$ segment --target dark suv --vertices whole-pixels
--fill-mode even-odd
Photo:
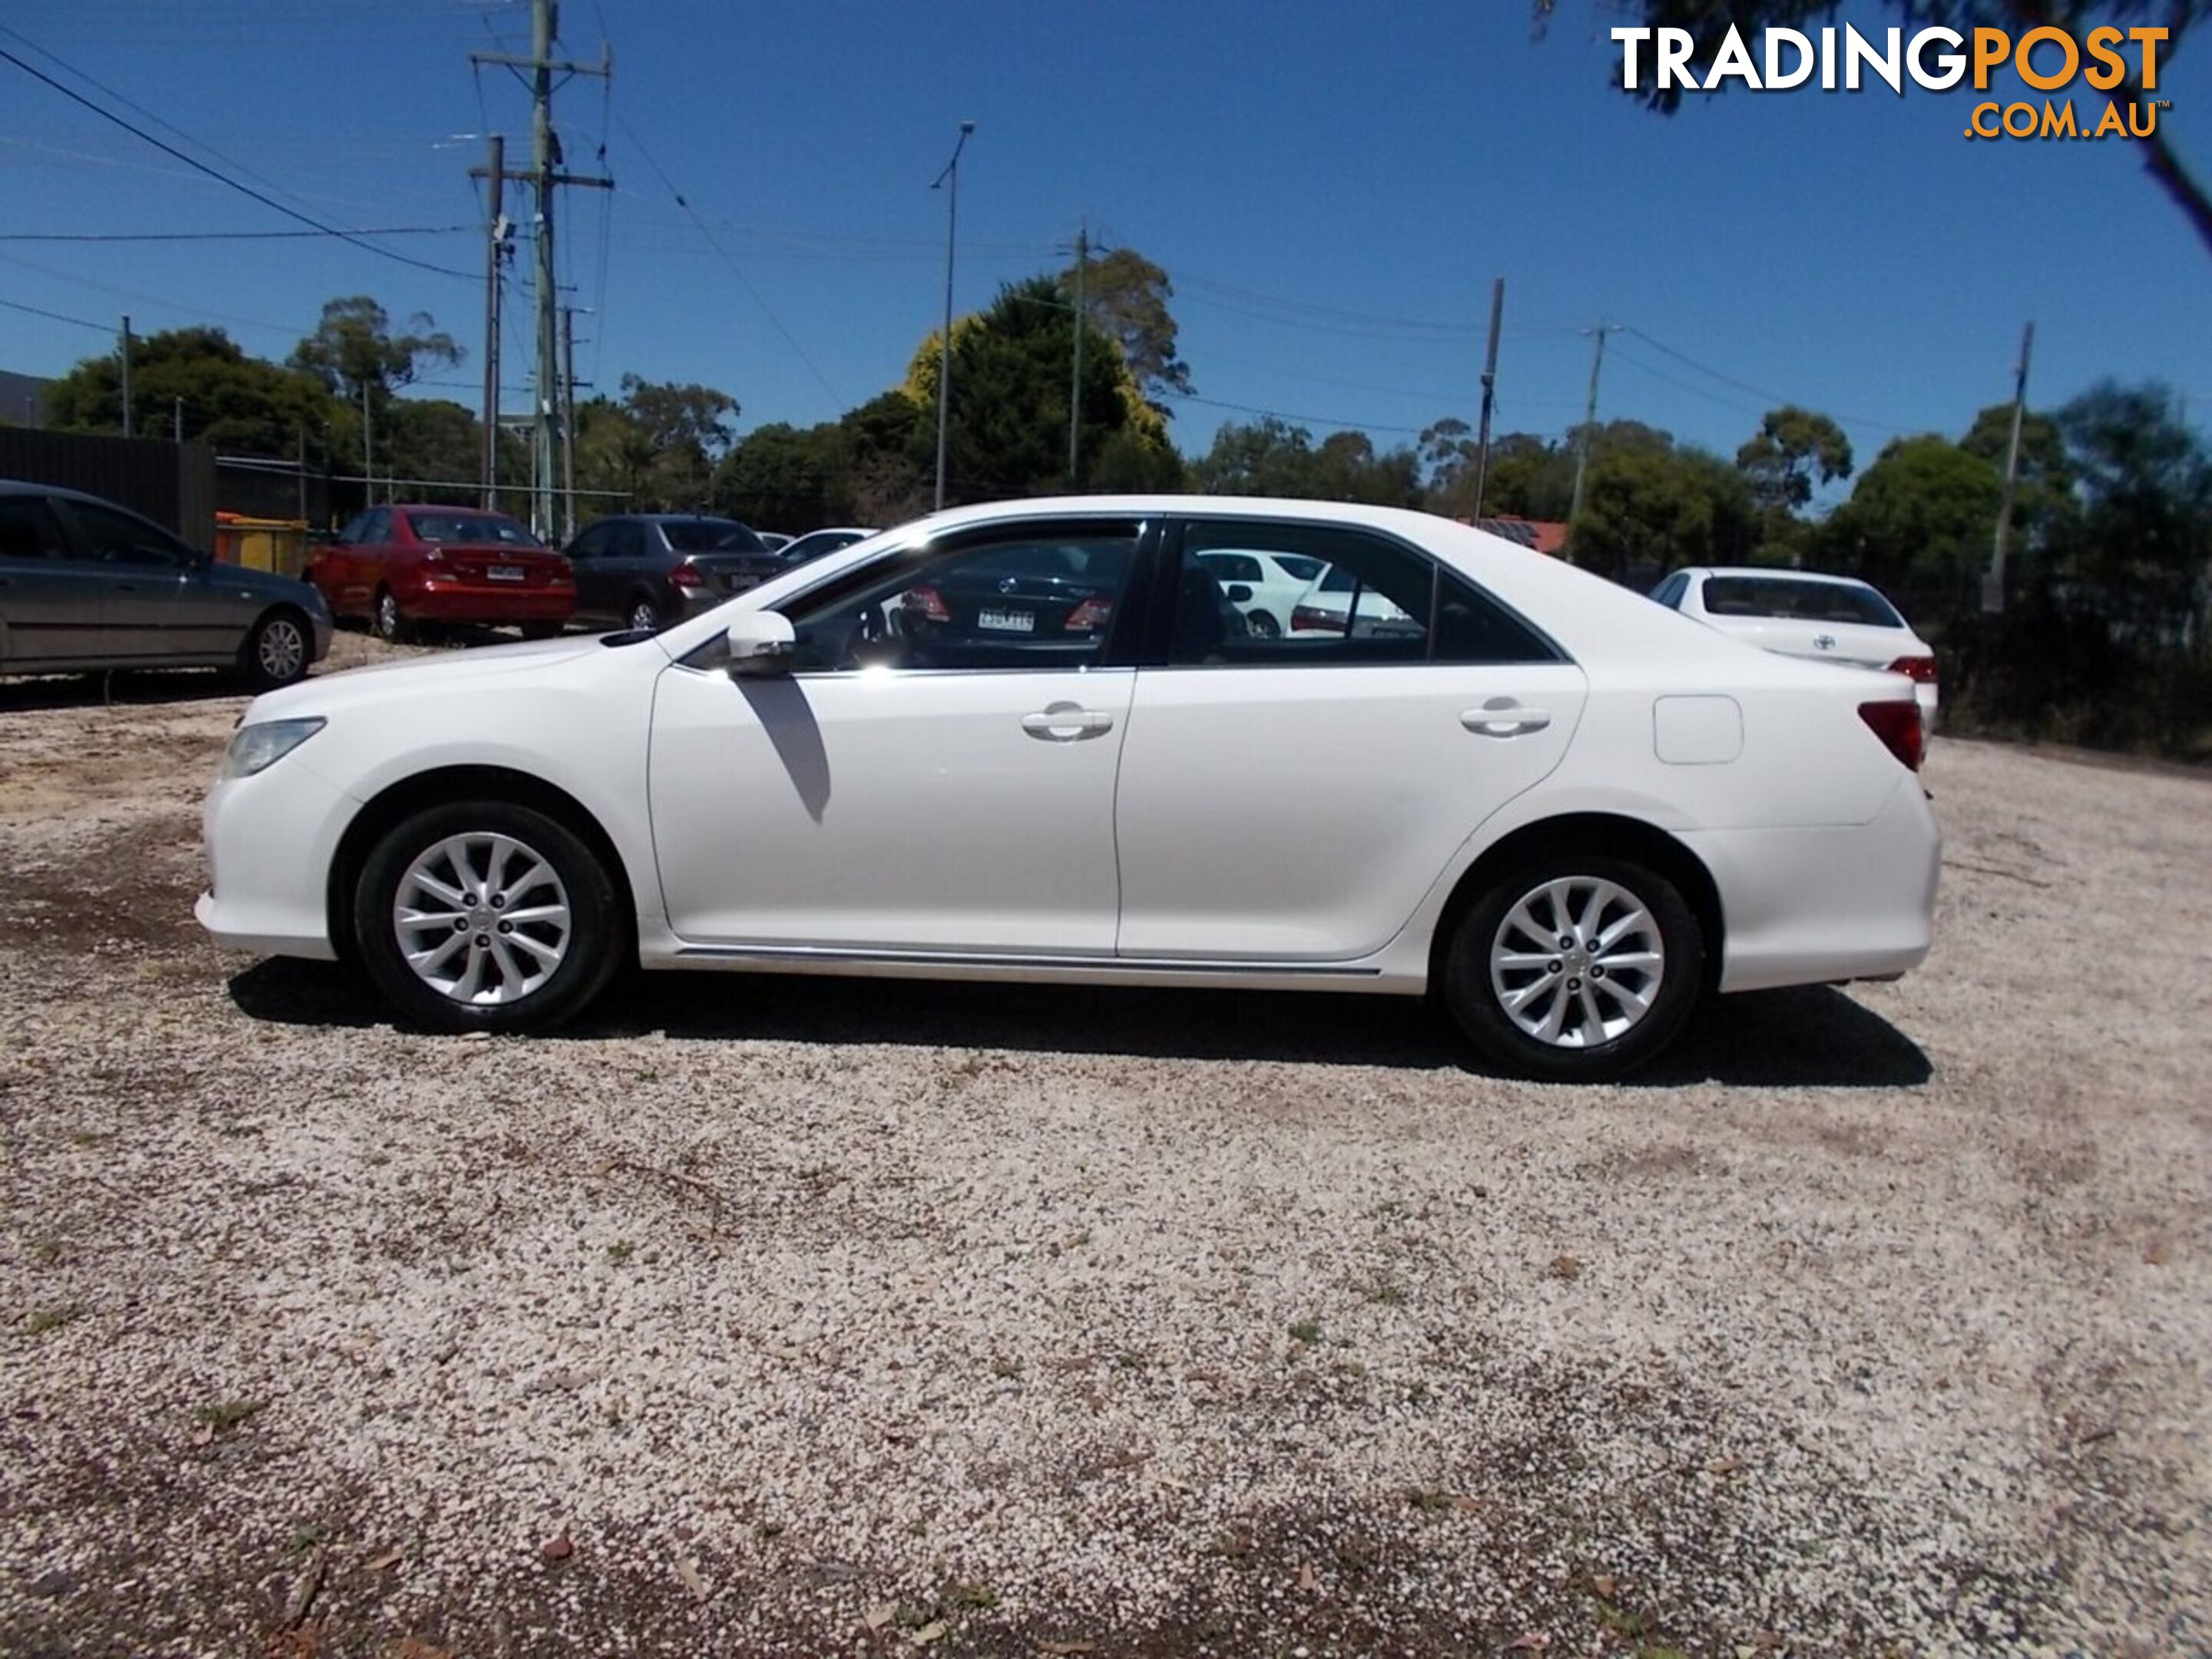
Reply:
[[[574,568],[577,592],[576,619],[650,631],[699,613],[782,572],[787,565],[748,526],[730,519],[659,514],[613,516],[599,520],[577,536],[565,551]]]

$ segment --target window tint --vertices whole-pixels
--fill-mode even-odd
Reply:
[[[609,556],[616,558],[641,558],[647,551],[646,526],[635,520],[618,521],[610,531],[606,550]]]
[[[71,502],[69,507],[93,557],[115,562],[174,567],[183,565],[189,556],[187,550],[161,530],[119,511],[85,502]]]
[[[1120,606],[1137,546],[1136,532],[1118,527],[1099,532],[1028,534],[961,549],[919,563],[902,560],[896,571],[876,574],[833,599],[792,613],[798,645],[794,666],[802,672],[881,667],[901,669],[1070,669],[1097,662]]]
[[[1438,662],[1475,664],[1557,660],[1559,653],[1540,635],[1472,583],[1404,544],[1363,531],[1328,526],[1192,522],[1187,526],[1169,662],[1179,665],[1364,665]],[[1223,544],[1263,551],[1286,571],[1293,559],[1304,563],[1315,577],[1281,617],[1258,596],[1232,601],[1226,590],[1235,583],[1215,567]]]
[[[416,538],[422,542],[443,544],[471,544],[535,547],[542,544],[518,522],[500,515],[415,512],[405,515]]]
[[[1902,629],[1903,620],[1877,592],[1855,584],[1796,579],[1717,576],[1707,579],[1703,592],[1705,610],[1711,616],[1782,618]]]
[[[762,552],[769,550],[759,537],[744,525],[727,520],[662,520],[660,528],[671,547],[681,553],[735,551],[739,552]]]
[[[604,522],[586,531],[577,537],[568,550],[568,556],[572,559],[590,559],[603,553],[607,544],[613,526]]]
[[[0,562],[68,558],[72,556],[52,511],[41,498],[29,495],[0,495]]]

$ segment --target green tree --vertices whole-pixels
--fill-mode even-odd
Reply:
[[[1640,439],[1595,449],[1588,471],[1583,513],[1572,524],[1569,552],[1576,563],[1621,581],[1687,563],[1740,562],[1747,558],[1756,538],[1756,514],[1748,488],[1740,474],[1715,455]]]
[[[1167,396],[1191,394],[1189,368],[1176,356],[1178,329],[1169,307],[1174,288],[1165,270],[1133,249],[1120,248],[1086,261],[1081,284],[1087,319],[1096,331],[1113,339],[1142,394],[1159,409]],[[1078,273],[1073,264],[1059,277],[1059,292],[1063,302],[1073,303],[1078,289]]]
[[[2106,380],[2073,399],[2058,414],[2076,483],[2079,512],[2057,549],[2062,573],[2093,590],[2098,609],[2140,639],[2173,644],[2205,638],[2208,561],[2212,561],[2212,457],[2202,439],[2180,417],[2171,391],[2158,384],[2124,386]]]
[[[459,365],[466,355],[451,336],[437,330],[428,313],[416,313],[410,320],[411,332],[394,336],[386,310],[369,296],[358,295],[326,301],[316,331],[301,341],[289,357],[289,366],[313,375],[330,391],[358,407],[364,387],[380,398],[413,382],[426,369]]]
[[[182,402],[184,437],[231,453],[272,457],[294,455],[303,434],[319,450],[335,404],[319,379],[249,356],[219,328],[195,327],[155,333],[137,342],[133,356],[133,393],[138,431],[169,436],[179,400]],[[47,398],[48,422],[63,430],[119,433],[122,425],[119,365],[112,353],[82,360],[53,384]]]
[[[822,526],[835,515],[831,497],[845,467],[837,427],[832,425],[804,430],[781,422],[759,427],[734,446],[715,470],[711,496],[717,509],[758,527],[780,529],[795,533]]]
[[[2159,61],[2168,63],[2192,27],[2212,16],[2212,0],[1885,0],[1910,26],[1947,25],[1962,32],[1989,26],[2014,32],[2054,24],[2080,37],[2099,24],[2163,26],[2168,33]],[[1688,29],[1693,40],[1691,64],[1701,82],[1735,29],[1754,51],[1753,33],[1766,27],[1796,27],[1833,21],[1835,0],[1627,0],[1620,8],[1651,27]],[[2193,173],[2170,141],[2168,123],[2160,122],[2151,138],[2138,141],[2145,168],[2212,250],[2212,193]],[[1660,88],[1656,76],[1646,74],[1634,91],[1650,107],[1670,115],[1685,101],[1680,87]],[[2133,105],[2145,92],[2132,71],[2104,96],[2114,106]],[[1557,8],[1557,0],[1532,0],[1536,32],[1540,37]]]
[[[1755,501],[1768,512],[1785,514],[1801,510],[1809,503],[1815,486],[1850,477],[1853,469],[1852,447],[1842,429],[1829,417],[1792,404],[1767,412],[1758,434],[1738,449],[1735,465],[1749,483]]]
[[[1936,434],[1894,439],[1861,475],[1850,497],[1827,520],[1820,538],[1826,560],[1885,587],[1906,589],[1948,611],[1960,605],[1990,555],[2001,487],[1998,472],[1988,461]]]

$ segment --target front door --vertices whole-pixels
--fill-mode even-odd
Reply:
[[[799,644],[794,672],[778,678],[731,678],[710,646],[667,671],[656,693],[648,786],[663,895],[673,931],[692,943],[981,954],[1110,954],[1119,900],[1114,836],[1115,780],[1135,677],[1116,654],[1128,631],[1123,603],[1142,532],[1126,520],[1053,520],[894,555],[787,605]]]
[[[108,573],[102,628],[107,653],[117,660],[148,662],[204,660],[236,651],[244,627],[227,594],[210,583],[200,568],[205,561],[179,538],[137,515],[95,503],[70,500],[64,504],[83,550],[105,566]]]
[[[1461,576],[1397,539],[1343,526],[1192,520],[1182,530],[1175,624],[1164,665],[1141,668],[1121,763],[1117,813],[1123,898],[1118,949],[1124,957],[1346,961],[1379,951],[1400,931],[1468,837],[1492,813],[1549,774],[1564,757],[1585,700],[1585,677],[1545,638]],[[1253,629],[1209,555],[1222,549],[1323,561],[1335,601],[1301,606],[1280,639]]]

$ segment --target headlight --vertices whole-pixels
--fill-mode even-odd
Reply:
[[[249,777],[263,771],[320,731],[327,723],[322,717],[265,721],[240,727],[233,736],[220,774],[222,781]]]

